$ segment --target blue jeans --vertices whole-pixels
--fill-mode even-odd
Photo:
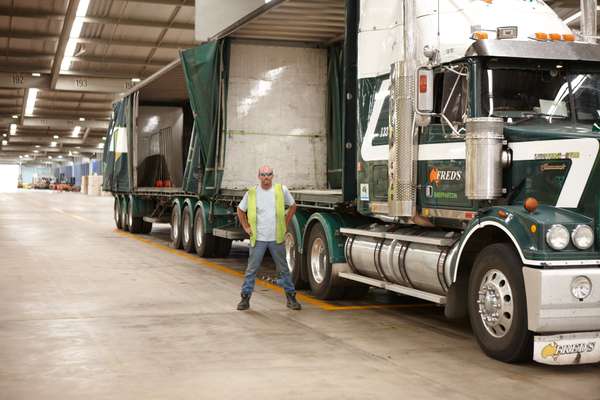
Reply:
[[[250,252],[244,282],[242,286],[242,294],[251,294],[254,290],[256,275],[261,265],[265,252],[268,249],[276,265],[278,275],[277,284],[283,287],[286,293],[295,293],[295,288],[291,278],[290,272],[286,258],[285,248],[284,244],[278,244],[274,241],[256,241],[255,247],[250,247]]]

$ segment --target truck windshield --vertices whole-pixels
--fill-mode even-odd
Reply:
[[[484,115],[503,117],[510,123],[525,123],[529,121],[552,123],[563,121],[576,122],[588,124],[596,122],[600,119],[600,74],[571,74],[563,69],[558,68],[545,70],[488,69],[484,72],[482,106]]]

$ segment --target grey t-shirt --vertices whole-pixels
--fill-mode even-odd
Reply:
[[[261,241],[276,241],[276,217],[275,196],[274,185],[268,190],[264,190],[259,184],[256,189],[257,227],[256,240]],[[285,205],[290,206],[294,204],[295,202],[287,187],[282,185]],[[238,206],[242,211],[247,212],[248,193],[247,191]]]

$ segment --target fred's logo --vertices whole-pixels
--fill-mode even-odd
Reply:
[[[458,181],[462,181],[462,171],[458,170],[440,170],[436,168],[433,168],[429,171],[428,178],[430,184],[435,184],[438,188],[443,182]]]

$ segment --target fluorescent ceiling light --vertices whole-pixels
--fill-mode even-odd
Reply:
[[[48,159],[52,159],[52,156],[48,156]]]
[[[34,150],[33,152],[37,154],[38,152],[39,154],[39,150]]]
[[[38,92],[38,89],[34,88],[30,88],[28,92],[26,103],[25,115],[30,117],[33,113]]]
[[[69,38],[61,64],[61,71],[65,71],[70,69],[73,56],[75,54],[75,50],[77,46],[77,38],[79,38],[82,30],[83,25],[83,21],[82,17],[86,16],[89,5],[90,0],[81,0],[78,6],[76,13],[76,17],[73,23],[70,33]]]
[[[12,115],[13,120],[14,119],[18,119],[19,116],[17,115]]]
[[[132,77],[131,82],[136,83],[140,82],[142,80],[139,78],[133,78]]]
[[[42,75],[39,73],[32,73],[31,75],[34,77],[39,77]]]
[[[59,136],[58,135],[54,135],[53,138],[55,139],[59,139]]]
[[[52,141],[50,144],[51,147],[55,147],[57,146],[57,142],[56,141]]]
[[[102,148],[100,149],[104,148],[104,143],[99,143],[98,146],[98,148]]]
[[[24,157],[21,155],[19,155],[19,158],[22,159]]]
[[[6,134],[1,135],[6,138],[8,135]]]
[[[17,125],[15,124],[10,124],[10,135],[16,135],[16,133]]]
[[[38,145],[35,145],[36,148],[40,148],[42,146]]]
[[[85,121],[85,118],[84,117],[80,117],[79,120],[80,121]]]
[[[5,139],[6,140],[2,140],[2,142],[1,142],[3,146],[7,145],[8,143],[9,142]]]
[[[77,137],[79,134],[81,130],[81,127],[79,126],[75,126],[72,132],[72,136],[75,137]]]

